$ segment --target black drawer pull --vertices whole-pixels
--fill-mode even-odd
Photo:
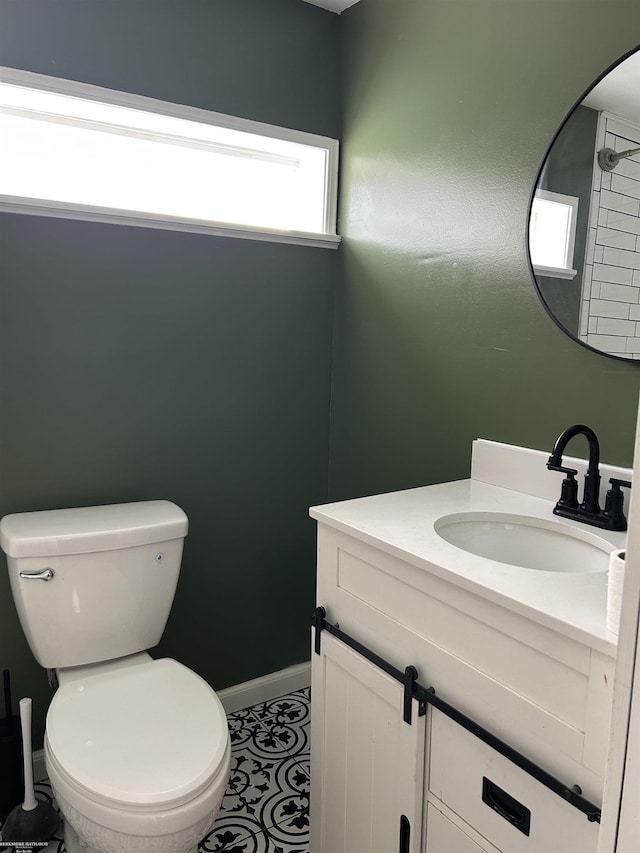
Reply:
[[[486,804],[526,836],[530,835],[530,821],[531,811],[486,777],[483,778],[482,800]]]

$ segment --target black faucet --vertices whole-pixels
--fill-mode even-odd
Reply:
[[[564,472],[566,476],[562,484],[561,495],[553,510],[554,514],[608,530],[623,531],[627,529],[627,522],[623,509],[624,497],[620,487],[631,487],[631,482],[612,478],[610,480],[611,487],[607,493],[604,511],[600,508],[599,501],[600,480],[599,459],[600,453],[599,442],[594,431],[588,426],[577,424],[566,429],[557,439],[547,463],[547,469]],[[589,458],[588,469],[585,477],[582,503],[578,504],[578,486],[575,478],[578,470],[562,467],[562,457],[568,442],[578,434],[585,435],[589,445]]]

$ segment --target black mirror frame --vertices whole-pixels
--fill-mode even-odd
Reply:
[[[576,109],[586,97],[611,71],[640,50],[640,43],[624,54],[601,73],[573,104],[557,129],[546,148],[536,173],[533,185],[528,200],[525,228],[525,243],[527,264],[531,280],[541,303],[547,314],[561,331],[582,347],[593,353],[628,364],[640,364],[640,360],[605,352],[590,345],[583,341],[564,326],[551,310],[540,289],[532,263],[529,242],[529,228],[534,197],[550,152],[565,126]]]

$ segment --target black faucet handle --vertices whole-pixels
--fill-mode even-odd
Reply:
[[[623,510],[624,497],[620,487],[630,488],[632,482],[615,478],[610,478],[611,489],[607,491],[604,514],[607,520],[607,528],[614,530],[623,531],[627,529],[627,521]]]
[[[577,469],[573,469],[561,466],[557,464],[553,461],[553,457],[549,457],[547,464],[547,469],[560,472],[567,474],[569,476],[574,476],[578,474]]]
[[[631,488],[632,484],[631,481],[624,480],[615,478],[610,478],[609,482],[612,486],[614,490],[618,490],[621,487]]]
[[[560,498],[554,510],[557,513],[558,508],[565,509],[574,510],[578,508],[578,486],[575,477],[578,472],[577,470],[561,466],[556,461],[552,454],[547,463],[547,467],[549,470],[561,472],[565,474],[565,478],[562,483]]]

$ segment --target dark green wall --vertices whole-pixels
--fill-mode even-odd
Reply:
[[[525,254],[525,223],[529,194],[545,149],[569,108],[603,69],[640,41],[640,3],[603,0],[363,0],[343,14],[343,132],[340,218],[343,236],[344,283],[338,294],[334,347],[331,434],[330,495],[334,499],[468,476],[471,441],[478,436],[547,450],[564,427],[578,421],[592,425],[601,438],[603,458],[614,463],[631,463],[640,368],[590,352],[568,338],[548,318],[529,279]]]
[[[538,183],[539,188],[579,198],[576,225],[573,265],[577,272],[572,280],[536,275],[536,279],[541,295],[552,314],[564,327],[577,336],[579,328],[579,320],[592,184],[595,141],[597,129],[598,112],[581,104],[571,114],[551,146]]]
[[[331,336],[334,289],[340,274],[339,251],[26,216],[1,217],[0,350],[0,513],[155,498],[174,499],[191,519],[178,592],[163,641],[154,654],[176,656],[220,689],[308,659],[308,624],[314,600],[315,530],[307,515],[308,505],[326,500]],[[295,0],[0,0],[0,61],[4,64],[333,136],[340,134],[336,16]],[[0,573],[0,667],[12,668],[15,696],[33,695],[38,732],[49,697],[45,674],[34,662],[17,621],[4,567]]]

